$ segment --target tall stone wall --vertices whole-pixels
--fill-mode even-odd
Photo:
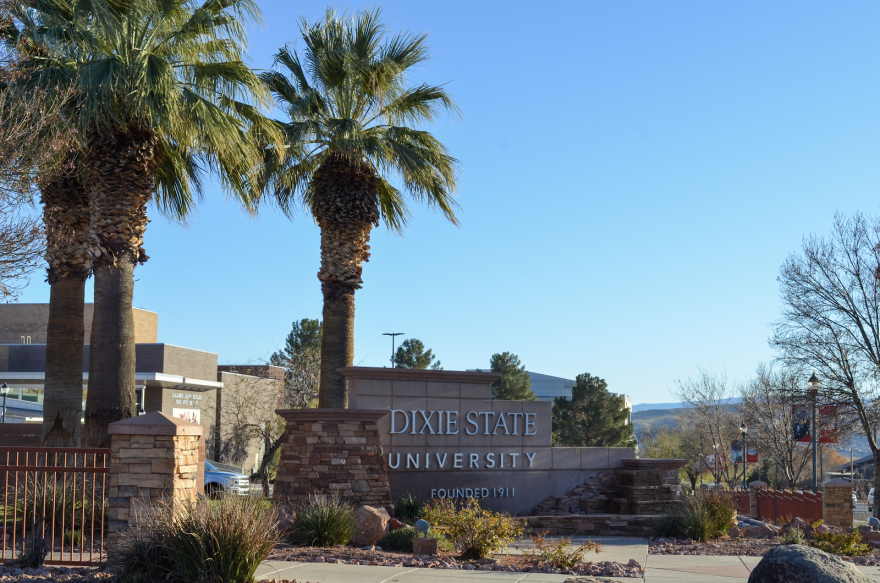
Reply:
[[[383,457],[378,422],[388,411],[376,411],[333,409],[308,409],[304,410],[278,410],[287,423],[274,489],[274,499],[282,504],[296,505],[305,502],[313,495],[337,495],[356,504],[387,508],[392,508],[391,491]]]

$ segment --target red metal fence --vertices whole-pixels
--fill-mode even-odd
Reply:
[[[822,493],[813,494],[809,492],[762,489],[757,492],[759,518],[763,520],[776,521],[797,517],[812,523],[823,519],[822,498]]]
[[[750,507],[749,490],[732,490],[729,494],[737,506],[737,511],[739,515],[749,516],[750,512]]]
[[[104,562],[104,535],[108,518],[106,506],[110,449],[20,447],[0,447],[0,487],[2,491],[2,511],[3,517],[0,559],[15,558],[33,548],[43,548],[47,552],[46,563],[57,565],[94,565]]]

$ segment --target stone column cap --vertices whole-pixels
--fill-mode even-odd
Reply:
[[[762,481],[758,480],[749,483],[749,488],[767,488],[768,484]]]
[[[330,408],[318,408],[314,409],[279,409],[274,412],[288,421],[321,423],[344,422],[371,421],[376,422],[384,416],[389,414],[391,410],[350,409]]]
[[[827,487],[836,488],[852,488],[852,483],[846,480],[839,478],[835,478],[822,483],[823,488],[829,488]]]
[[[109,424],[108,433],[112,435],[137,435],[170,436],[202,436],[205,430],[202,426],[177,418],[172,417],[162,412],[156,411]]]

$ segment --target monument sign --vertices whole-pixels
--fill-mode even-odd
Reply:
[[[391,494],[394,500],[409,493],[419,499],[476,497],[482,499],[487,507],[516,513],[531,511],[548,497],[561,496],[599,472],[622,467],[622,460],[634,458],[633,448],[568,448],[551,446],[551,402],[491,400],[491,385],[500,375],[493,373],[352,367],[340,370],[349,381],[349,409],[388,412],[378,420],[378,428]]]

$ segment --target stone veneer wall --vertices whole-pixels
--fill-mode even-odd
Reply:
[[[335,409],[311,409],[307,410],[278,410],[287,423],[274,489],[274,499],[279,502],[294,505],[305,502],[314,494],[336,494],[357,504],[388,508],[392,506],[391,492],[388,480],[377,422],[387,411]]]
[[[634,516],[630,515],[604,514],[567,514],[548,516],[531,516],[523,517],[532,533],[547,533],[552,536],[590,535],[599,536],[633,535],[643,537],[651,536],[657,515]]]
[[[621,461],[625,467],[596,473],[562,497],[550,497],[541,502],[531,513],[536,516],[605,513],[624,515],[656,515],[672,511],[683,504],[678,468],[683,464],[676,460],[629,459]]]
[[[108,548],[113,549],[135,521],[138,512],[149,506],[164,504],[178,510],[182,504],[196,501],[199,477],[200,448],[203,430],[201,426],[168,416],[160,412],[152,413],[110,424],[111,448],[108,501],[109,526],[107,540]]]

